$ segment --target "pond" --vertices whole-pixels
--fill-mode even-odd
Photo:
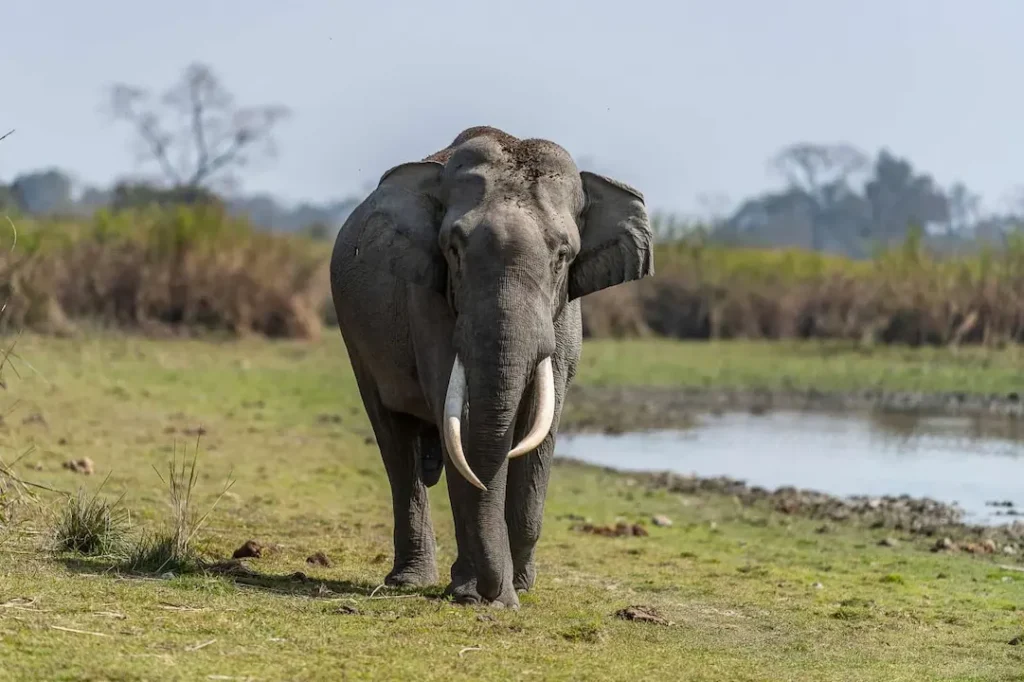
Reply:
[[[620,434],[560,434],[556,454],[615,469],[638,471],[669,471],[703,477],[726,476],[769,489],[790,486],[842,496],[860,495],[877,496],[906,494],[959,505],[968,523],[997,524],[1013,521],[1018,510],[1024,515],[1024,430],[1017,432],[1017,422],[989,422],[967,417],[928,417],[886,414],[854,415],[779,412],[763,414],[732,413],[701,415],[697,426],[684,431],[660,431]]]

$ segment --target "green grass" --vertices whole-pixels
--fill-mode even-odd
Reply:
[[[1000,569],[987,557],[930,553],[909,537],[894,548],[877,546],[886,533],[836,523],[823,535],[815,522],[737,505],[730,497],[646,491],[627,477],[565,463],[554,470],[538,558],[539,582],[517,613],[454,606],[438,598],[443,584],[418,592],[375,591],[391,564],[390,492],[340,342],[333,336],[323,343],[151,341],[122,337],[61,340],[31,336],[18,343],[20,379],[10,374],[0,401],[21,401],[0,426],[0,454],[36,449],[15,467],[23,478],[69,492],[81,485],[94,491],[109,474],[101,493],[129,508],[137,530],[158,532],[173,518],[167,487],[160,477],[174,454],[201,437],[192,503],[200,514],[221,500],[192,541],[206,559],[224,559],[250,538],[266,546],[262,557],[247,561],[255,576],[180,574],[162,580],[120,569],[111,560],[45,552],[44,511],[12,541],[0,546],[0,680],[409,679],[425,680],[568,679],[811,680],[1024,680],[1024,648],[1006,643],[1024,632],[1024,574]],[[1021,375],[1014,352],[912,353],[896,350],[864,354],[793,345],[630,343],[588,343],[580,382],[777,387],[784,380],[827,388],[886,384],[892,388],[1005,390]],[[654,514],[669,515],[673,527],[649,527],[648,537],[608,538],[572,531],[573,519],[647,521]],[[442,576],[449,568],[456,547],[444,482],[430,491]],[[672,625],[625,621],[613,615],[630,604],[655,607]],[[62,468],[64,460],[91,457],[97,470],[90,478]],[[305,562],[317,550],[331,558],[329,568]],[[57,504],[56,496],[42,492],[45,504]]]
[[[68,496],[63,504],[59,505],[56,517],[53,521],[53,531],[52,548],[57,551],[75,552],[89,556],[118,556],[126,550],[130,524],[130,515],[127,509],[120,506],[120,500],[111,501],[101,496],[101,488],[89,494],[81,487],[75,495]]]
[[[586,343],[579,382],[594,385],[650,385],[721,389],[816,389],[824,391],[849,391],[871,389],[931,392],[961,391],[984,394],[1020,391],[1024,381],[1024,349],[1012,346],[1002,350],[973,347],[951,348],[885,346],[863,347],[853,343],[833,342],[755,342],[737,341],[681,342],[669,340],[639,340],[623,343],[607,340],[597,340]]]

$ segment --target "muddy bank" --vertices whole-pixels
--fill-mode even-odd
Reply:
[[[851,523],[870,529],[885,529],[900,537],[919,540],[934,551],[965,552],[980,554],[997,554],[1008,562],[1024,561],[1024,521],[1014,520],[995,526],[965,524],[963,511],[957,505],[926,498],[915,498],[908,495],[871,497],[867,496],[842,497],[788,486],[771,490],[728,477],[702,477],[666,472],[649,473],[599,467],[575,459],[559,457],[557,466],[597,468],[607,472],[626,477],[647,490],[665,490],[678,494],[702,496],[730,496],[741,506],[761,508],[789,516],[822,521],[816,532],[827,534],[833,524]],[[884,542],[895,544],[894,538],[887,538]]]
[[[560,431],[602,431],[610,433],[652,429],[685,428],[693,425],[700,412],[749,411],[756,414],[777,410],[798,410],[840,412],[877,412],[939,416],[969,416],[1016,423],[1016,418],[1024,416],[1024,403],[1018,393],[985,395],[962,392],[945,393],[897,392],[874,390],[847,392],[809,390],[775,390],[675,388],[669,387],[602,387],[574,385],[569,392]]]

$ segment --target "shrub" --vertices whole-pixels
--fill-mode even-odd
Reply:
[[[329,289],[326,273],[328,252],[324,245],[301,237],[257,232],[244,220],[229,217],[219,206],[196,206],[97,212],[88,223],[38,222],[25,229],[16,252],[0,256],[0,298],[9,299],[8,315],[0,323],[0,332],[22,327],[42,333],[70,333],[78,321],[144,331],[196,332],[203,331],[226,332],[235,335],[260,334],[272,337],[317,338],[321,332],[321,308]]]
[[[121,497],[111,503],[99,496],[102,486],[90,497],[80,488],[76,495],[67,497],[61,508],[53,530],[53,548],[58,551],[73,552],[91,556],[120,556],[125,551],[130,527],[130,513],[120,506]]]

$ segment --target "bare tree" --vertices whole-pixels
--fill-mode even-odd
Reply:
[[[177,188],[208,188],[217,183],[230,186],[237,182],[237,171],[252,164],[261,155],[271,158],[277,152],[271,134],[274,127],[291,114],[283,105],[236,107],[232,96],[209,67],[199,63],[193,63],[186,68],[180,80],[157,99],[144,89],[124,84],[115,84],[109,91],[110,110],[114,118],[128,123],[134,129],[139,160],[156,163],[168,182]]]
[[[784,148],[770,160],[774,169],[786,178],[791,190],[796,190],[805,196],[809,203],[812,247],[815,251],[824,247],[824,234],[830,222],[830,209],[850,195],[849,182],[853,175],[865,169],[869,163],[868,157],[851,145],[841,143],[831,144],[797,143]]]
[[[827,144],[797,143],[783,148],[772,160],[773,167],[787,179],[790,185],[799,189],[816,198],[820,198],[826,187],[840,183],[847,183],[852,175],[865,169],[869,162],[868,157],[856,148],[846,144]]]

